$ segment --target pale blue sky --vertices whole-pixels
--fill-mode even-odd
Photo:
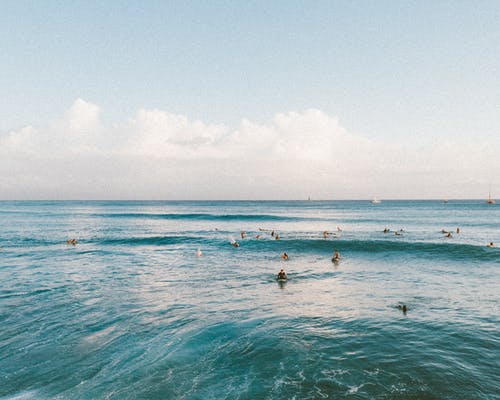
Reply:
[[[488,135],[500,133],[500,1],[474,1],[358,1],[272,1],[253,2],[233,1],[175,2],[153,1],[15,1],[0,2],[0,130],[4,131],[28,124],[41,124],[58,115],[79,97],[97,104],[102,108],[104,121],[115,122],[128,117],[141,107],[154,107],[205,121],[235,125],[242,117],[264,122],[277,112],[315,108],[337,116],[348,129],[369,136],[405,137],[407,141],[417,135]]]
[[[398,198],[483,197],[492,183],[493,191],[500,192],[500,16],[500,1],[38,1],[0,0],[0,185],[4,198],[306,198],[361,198],[374,196]],[[97,170],[85,174],[89,163]],[[95,183],[96,176],[103,178],[98,188]]]

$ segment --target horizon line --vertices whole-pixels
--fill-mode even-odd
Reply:
[[[113,202],[117,201],[136,202],[144,201],[157,202],[281,202],[285,201],[294,202],[324,202],[347,201],[355,201],[372,202],[373,198],[327,199],[126,199],[97,199],[92,199],[0,199],[0,202],[56,202],[60,201],[73,202],[81,202],[85,201],[92,202]],[[455,201],[482,201],[486,202],[488,198],[458,198],[454,199],[424,198],[386,198],[377,198],[380,202],[407,201],[438,201],[445,204]]]

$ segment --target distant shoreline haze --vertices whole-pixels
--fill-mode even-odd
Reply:
[[[300,199],[401,198],[486,198],[490,189],[493,196],[500,191],[500,184],[494,172],[500,170],[500,134],[483,142],[462,137],[452,142],[438,137],[413,144],[403,138],[399,141],[369,138],[366,134],[348,131],[341,123],[340,118],[317,109],[277,113],[268,122],[260,123],[244,119],[235,127],[207,123],[162,110],[143,108],[122,123],[109,126],[102,121],[100,106],[78,98],[63,115],[42,126],[27,126],[0,134],[0,197],[8,199],[54,198],[59,199],[95,198],[158,199]]]

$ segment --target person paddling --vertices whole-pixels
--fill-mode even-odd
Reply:
[[[286,280],[287,278],[286,271],[285,273],[284,269],[281,269],[278,274],[277,278],[279,279],[277,280]]]

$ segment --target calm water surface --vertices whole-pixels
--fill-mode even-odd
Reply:
[[[498,306],[500,298],[500,248],[486,248],[488,241],[500,245],[500,206],[477,201],[459,201],[443,204],[438,201],[385,201],[377,205],[362,201],[312,202],[0,202],[0,399],[471,399],[500,399],[500,343]],[[274,278],[281,267],[286,269],[290,279],[282,285]],[[338,266],[330,261],[335,248],[343,255]],[[342,231],[323,239],[322,231],[335,232],[338,225]],[[445,238],[440,229],[452,230],[453,238]],[[77,246],[66,245],[68,238],[78,238]],[[405,315],[397,306],[405,303],[410,309]],[[279,258],[284,250],[291,258],[286,262]],[[240,241],[239,249],[230,245],[231,239]],[[275,240],[269,232],[279,233],[282,240]],[[242,229],[248,234],[241,240]]]

